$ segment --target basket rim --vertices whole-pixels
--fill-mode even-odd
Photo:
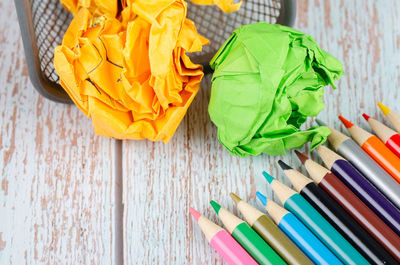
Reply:
[[[72,103],[72,101],[67,93],[58,83],[50,81],[41,70],[40,60],[33,23],[31,5],[31,0],[14,0],[23,43],[27,66],[30,80],[35,89],[44,97],[50,100],[61,103]],[[296,7],[297,5],[296,0],[280,0],[281,4],[280,13],[275,23],[287,26],[293,26],[296,18]],[[207,74],[212,73],[212,70],[208,63],[202,63],[204,73]]]

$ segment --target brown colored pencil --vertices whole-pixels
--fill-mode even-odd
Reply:
[[[367,231],[400,263],[400,237],[393,231],[368,207],[344,184],[332,173],[328,169],[313,161],[303,154],[296,152],[299,158],[306,168],[308,172],[315,182],[326,191],[333,198]]]
[[[394,259],[369,233],[363,229],[351,215],[347,212],[325,191],[318,186],[312,180],[296,170],[295,170],[280,160],[278,162],[287,177],[295,188],[322,216],[358,250],[367,260],[373,264],[379,264],[383,265],[388,264],[394,264],[398,263]]]
[[[331,134],[328,136],[328,140],[335,151],[346,159],[354,166],[377,188],[400,210],[400,185],[382,168],[355,142],[351,138],[331,127],[327,127],[331,130]],[[317,119],[317,123],[321,126],[327,126],[325,123]]]
[[[393,204],[371,183],[348,161],[328,148],[322,145],[317,148],[318,153],[322,159],[326,167],[344,183],[348,187],[370,208],[400,236],[400,210]]]

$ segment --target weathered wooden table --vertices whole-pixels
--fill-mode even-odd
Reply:
[[[120,142],[96,136],[93,132],[90,121],[76,107],[54,103],[40,97],[29,82],[13,1],[0,0],[0,149],[0,264],[221,264],[222,260],[212,249],[188,213],[188,207],[193,206],[213,220],[217,220],[207,201],[213,199],[237,213],[228,195],[231,191],[256,205],[255,192],[259,190],[273,196],[260,173],[265,169],[288,184],[275,164],[280,157],[261,156],[245,158],[233,157],[217,142],[217,132],[207,114],[210,86],[209,78],[204,81],[202,88],[172,140],[168,145],[146,141],[128,141]],[[360,115],[364,111],[385,121],[375,104],[380,100],[400,112],[400,1],[379,1],[312,0],[299,2],[297,21],[295,27],[314,36],[322,47],[343,61],[346,74],[339,83],[338,90],[326,89],[326,108],[319,117],[340,129],[336,115],[340,113],[367,128]],[[290,152],[283,160],[299,167],[298,162]]]

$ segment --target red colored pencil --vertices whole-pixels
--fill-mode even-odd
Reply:
[[[400,158],[398,157],[379,140],[376,136],[355,125],[349,121],[342,116],[338,116],[347,129],[353,138],[361,147],[365,151],[383,168],[398,182],[400,183]]]
[[[399,157],[400,157],[400,134],[375,119],[371,118],[371,117],[364,113],[363,116],[366,120],[374,132],[382,141],[393,153]]]

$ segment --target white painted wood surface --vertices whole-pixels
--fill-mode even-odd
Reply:
[[[13,2],[0,0],[0,176],[1,180],[0,199],[0,264],[117,264],[114,212],[116,200],[114,177],[119,168],[118,145],[115,141],[95,136],[89,120],[74,107],[53,103],[40,97],[29,83]],[[211,198],[237,213],[228,195],[231,190],[254,205],[258,205],[254,197],[256,189],[273,195],[259,172],[267,170],[287,184],[288,180],[279,172],[275,162],[282,157],[265,156],[241,158],[231,156],[217,141],[217,132],[208,117],[207,108],[211,85],[207,79],[169,145],[147,141],[123,142],[122,151],[124,213],[123,220],[123,257],[126,264],[221,264],[222,260],[211,248],[188,212],[189,205],[219,223],[208,202]],[[339,113],[368,129],[360,115],[362,111],[376,116],[387,123],[375,105],[380,100],[399,111],[400,76],[400,3],[395,0],[379,1],[311,0],[298,2],[298,17],[295,27],[314,36],[322,47],[343,61],[347,75],[340,81],[338,90],[327,89],[325,98],[327,105],[320,118],[341,129],[336,117]],[[298,162],[290,152],[284,160],[298,167]]]
[[[19,29],[13,1],[0,1],[0,171],[1,184],[0,195],[0,264],[113,264],[112,231],[112,219],[114,156],[114,141],[96,136],[93,132],[90,122],[76,107],[51,102],[38,95],[29,81]]]
[[[237,213],[229,196],[229,192],[234,192],[254,205],[259,205],[255,198],[256,189],[272,195],[261,174],[261,170],[267,170],[287,184],[290,183],[277,168],[276,163],[280,157],[271,157],[264,155],[257,157],[243,158],[233,157],[218,143],[216,128],[212,124],[207,113],[207,107],[210,93],[209,82],[204,82],[201,90],[169,145],[147,142],[124,142],[124,187],[125,213],[124,217],[125,235],[125,246],[124,257],[128,264],[222,264],[221,260],[208,244],[194,220],[189,216],[188,207],[192,206],[212,220],[217,220],[208,200],[213,199]],[[326,89],[326,108],[320,117],[340,129],[336,116],[341,113],[355,122],[360,123],[362,118],[360,112],[364,111],[383,119],[378,110],[376,103],[380,100],[399,110],[400,70],[400,23],[399,18],[400,6],[398,1],[348,1],[342,0],[320,1],[303,1],[298,1],[299,7],[296,28],[312,35],[322,47],[343,61],[346,75],[340,82],[338,90]],[[291,152],[284,160],[299,168],[300,164]],[[367,128],[366,122],[362,121],[363,128]]]

